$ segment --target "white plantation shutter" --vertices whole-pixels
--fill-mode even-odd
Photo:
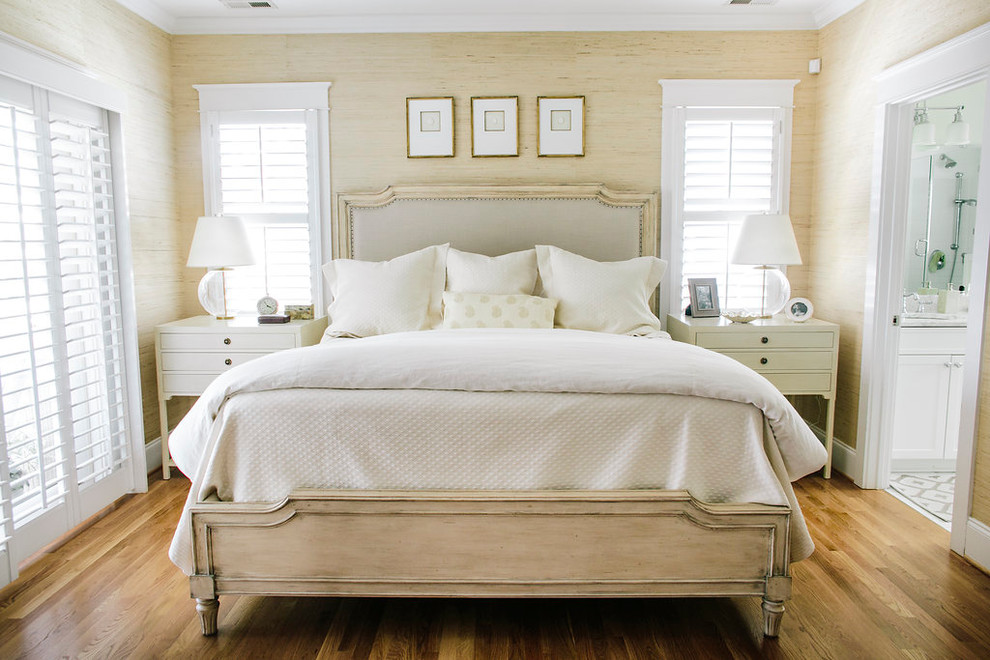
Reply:
[[[313,304],[310,223],[310,161],[309,126],[304,112],[289,111],[220,113],[216,141],[219,187],[219,212],[224,215],[237,215],[245,220],[256,263],[250,266],[236,268],[227,278],[229,306],[235,313],[256,313],[256,302],[264,294],[272,295],[282,304]]]
[[[121,291],[119,277],[108,114],[105,110],[0,77],[0,552],[12,566],[128,490],[131,480]]]
[[[744,217],[751,213],[768,212],[777,207],[778,143],[780,120],[776,109],[730,109],[688,108],[685,115],[684,129],[683,172],[681,310],[689,304],[687,280],[692,277],[716,277],[722,308],[760,308],[762,274],[751,266],[737,266],[730,263],[731,253]]]
[[[790,158],[793,89],[798,80],[714,80],[668,79],[659,81],[663,91],[661,195],[666,201],[661,207],[661,255],[669,260],[668,283],[662,294],[665,309],[677,314],[689,305],[688,278],[713,277],[717,280],[721,308],[760,308],[763,275],[751,266],[734,266],[729,262],[744,216],[757,212],[787,213],[789,204]]]

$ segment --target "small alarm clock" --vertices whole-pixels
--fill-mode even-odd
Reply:
[[[268,295],[266,295],[258,300],[256,307],[259,315],[271,315],[276,313],[278,309],[278,303],[276,299]]]

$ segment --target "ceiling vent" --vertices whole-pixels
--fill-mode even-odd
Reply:
[[[257,9],[276,8],[275,4],[271,1],[259,0],[219,0],[226,7],[230,9]]]
[[[776,4],[777,0],[731,0],[726,4],[733,5],[764,5],[764,6]]]

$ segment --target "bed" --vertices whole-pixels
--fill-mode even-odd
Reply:
[[[790,588],[789,563],[814,551],[789,482],[822,467],[825,450],[786,400],[764,379],[726,357],[675,342],[646,321],[630,334],[561,328],[460,328],[449,320],[476,310],[446,291],[444,328],[333,338],[318,346],[265,356],[231,370],[215,381],[169,438],[172,456],[193,482],[169,555],[188,575],[204,635],[216,634],[220,594],[479,597],[762,596],[765,635],[776,637]],[[486,255],[522,254],[539,245],[538,287],[554,292],[557,317],[578,321],[585,310],[568,305],[566,258],[638,264],[656,278],[657,202],[655,194],[618,193],[599,186],[397,186],[378,193],[339,195],[333,235],[334,263],[395,262],[414,254]],[[548,297],[521,295],[519,314],[541,315]],[[597,265],[595,281],[572,287],[579,296],[611,277],[610,265]],[[346,315],[341,293],[331,308],[331,331]],[[327,273],[339,293],[344,270]],[[656,301],[653,280],[638,295]],[[473,276],[449,272],[446,285]]]

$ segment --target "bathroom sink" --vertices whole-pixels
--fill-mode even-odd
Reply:
[[[966,315],[951,314],[932,312],[905,312],[900,315],[900,326],[927,326],[954,327],[966,326]]]

